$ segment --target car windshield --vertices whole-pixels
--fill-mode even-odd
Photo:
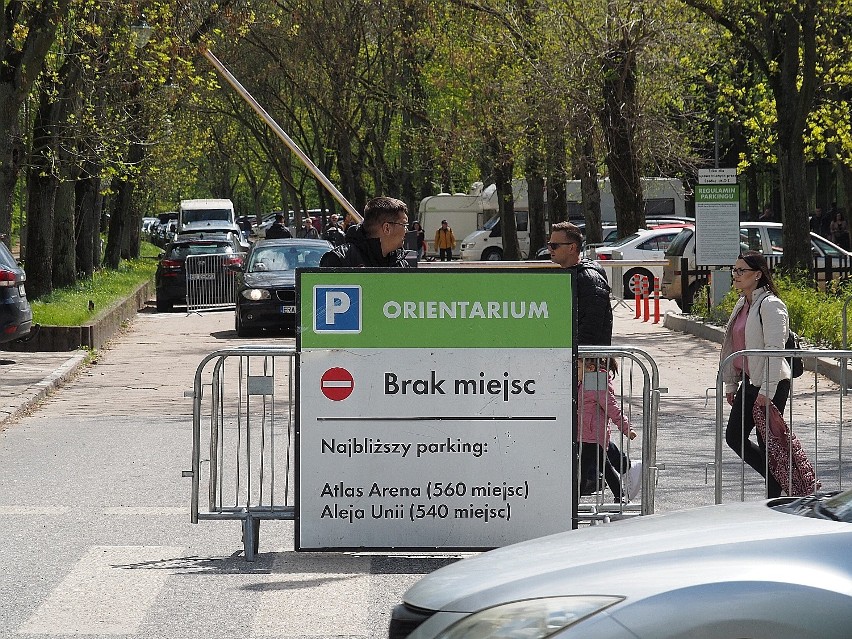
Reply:
[[[675,236],[665,253],[666,256],[682,256],[684,252],[686,245],[692,237],[693,233],[692,229],[685,228]]]
[[[822,502],[821,511],[831,515],[838,520],[852,523],[852,488],[831,497]]]
[[[190,255],[226,254],[235,252],[232,244],[224,243],[191,243],[174,245],[169,253],[169,258],[174,259],[183,259]]]
[[[220,221],[230,221],[231,211],[228,209],[189,209],[182,212],[183,222],[188,223],[219,220]]]
[[[827,495],[810,495],[791,500],[784,499],[783,503],[771,506],[776,510],[801,516],[852,523],[852,488],[845,491]]]
[[[608,245],[614,248],[623,246],[627,244],[640,237],[640,234],[631,234]]]
[[[259,248],[252,253],[248,267],[248,272],[285,271],[303,267],[318,267],[321,257],[329,250],[324,247],[270,246]]]

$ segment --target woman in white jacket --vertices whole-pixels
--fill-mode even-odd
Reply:
[[[765,406],[770,399],[782,414],[790,391],[791,370],[784,356],[771,357],[754,355],[738,357],[728,363],[723,371],[727,403],[732,406],[725,434],[727,444],[748,464],[767,479],[767,497],[780,497],[781,487],[771,474],[767,477],[765,443],[758,433],[756,446],[748,437],[754,428],[753,405]],[[785,303],[779,298],[764,256],[755,250],[740,255],[732,269],[733,285],[741,295],[729,318],[721,351],[722,362],[733,352],[748,349],[784,349],[788,333],[788,313]]]

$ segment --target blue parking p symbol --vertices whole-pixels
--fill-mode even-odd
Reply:
[[[319,333],[361,333],[361,286],[314,286],[314,332]]]

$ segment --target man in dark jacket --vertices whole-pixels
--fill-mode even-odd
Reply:
[[[581,257],[583,241],[582,234],[577,226],[568,222],[560,222],[552,225],[550,240],[547,244],[552,261],[563,267],[576,269],[575,285],[577,289],[577,345],[594,345],[607,346],[611,345],[613,322],[612,309],[610,305],[610,288],[605,272],[596,262]],[[578,472],[583,474],[578,480],[580,494],[588,495],[593,493],[598,483],[596,476],[601,470],[595,466],[587,466],[584,470],[577,457],[575,461]],[[610,464],[621,473],[626,473],[629,463],[614,443],[610,442],[605,451]]]
[[[320,267],[368,267],[405,268],[409,266],[402,248],[408,226],[408,206],[400,200],[388,197],[378,197],[367,202],[364,211],[364,221],[360,224],[351,226],[347,229],[344,243],[325,254],[320,261]]]
[[[550,240],[548,244],[551,260],[565,268],[576,268],[577,305],[578,325],[577,335],[578,345],[611,345],[613,321],[612,309],[610,305],[610,288],[605,272],[596,262],[585,258],[581,259],[583,237],[578,227],[568,222],[560,222],[552,226]]]
[[[267,230],[265,234],[265,239],[272,239],[291,238],[292,234],[284,223],[284,216],[281,214],[276,214],[275,221]]]

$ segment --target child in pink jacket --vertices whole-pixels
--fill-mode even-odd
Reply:
[[[616,397],[613,381],[617,368],[617,362],[613,359],[599,361],[593,358],[579,358],[577,375],[578,391],[578,437],[580,444],[580,456],[581,478],[591,478],[596,487],[581,487],[581,494],[587,494],[596,490],[597,480],[602,472],[616,502],[622,502],[622,489],[620,475],[609,462],[605,453],[610,441],[610,424],[616,424],[622,432],[632,441],[637,435],[631,427],[627,418],[623,415]]]

